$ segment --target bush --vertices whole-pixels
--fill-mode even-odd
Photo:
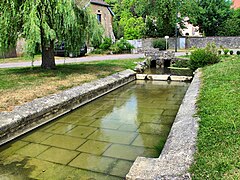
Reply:
[[[131,50],[135,47],[131,45],[128,41],[124,39],[120,39],[120,40],[115,43],[115,44],[111,46],[111,51],[112,49],[113,54],[124,53],[130,53],[131,51]]]
[[[236,54],[239,55],[240,55],[240,51],[237,51]]]
[[[173,65],[173,67],[184,68],[190,67],[189,66],[189,60],[180,60],[176,61]]]
[[[225,55],[227,55],[229,51],[229,49],[225,49],[223,50]]]
[[[221,55],[222,51],[220,50],[218,50],[218,54]]]
[[[190,69],[195,70],[198,68],[217,63],[220,61],[219,55],[218,57],[217,53],[212,53],[214,52],[208,51],[210,50],[206,48],[204,49],[198,49],[191,53],[190,58],[189,65]]]
[[[100,44],[99,48],[103,50],[108,50],[112,44],[112,39],[110,38],[106,38],[108,37],[104,38],[103,42],[104,43]]]
[[[163,39],[157,39],[153,41],[152,44],[154,48],[159,48],[159,50],[166,50],[166,41]]]
[[[228,51],[230,52],[230,55],[233,55],[233,50]]]
[[[95,54],[104,54],[104,51],[101,49],[95,49],[90,53]]]

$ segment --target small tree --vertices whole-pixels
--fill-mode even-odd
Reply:
[[[66,45],[66,49],[70,51],[76,51],[82,46],[87,36],[86,32],[89,21],[87,10],[77,6],[74,0],[49,0],[51,1],[43,0],[2,0],[0,4],[0,51],[7,51],[11,47],[15,47],[18,36],[23,36],[26,40],[26,52],[32,56],[34,55],[37,44],[41,44],[42,58],[41,68],[51,69],[55,69],[54,48],[54,43],[56,39],[59,41],[64,41]]]

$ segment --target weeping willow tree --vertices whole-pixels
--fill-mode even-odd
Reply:
[[[89,30],[88,24],[92,22],[89,17],[88,10],[76,5],[75,0],[1,0],[0,7],[0,52],[6,52],[10,48],[16,46],[16,43],[19,36],[25,37],[26,43],[26,51],[28,54],[33,56],[36,52],[36,48],[40,43],[42,55],[42,61],[41,68],[54,69],[56,66],[54,56],[54,44],[56,40],[60,41],[64,41],[67,46],[65,48],[70,51],[75,51],[80,49],[85,41]]]

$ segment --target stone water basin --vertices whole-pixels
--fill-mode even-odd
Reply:
[[[87,179],[124,179],[137,156],[152,157],[158,157],[165,142],[175,117],[189,84],[184,82],[144,81],[139,80],[128,84],[92,102],[87,104],[72,112],[13,141],[0,147],[0,179]]]

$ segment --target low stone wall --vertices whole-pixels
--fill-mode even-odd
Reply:
[[[199,118],[195,117],[196,111],[196,103],[199,92],[200,84],[200,72],[197,72],[190,86],[187,91],[173,124],[171,130],[161,154],[158,158],[152,158],[138,157],[135,161],[129,172],[126,177],[127,180],[166,179],[192,179],[188,171],[190,166],[193,162],[194,158],[193,156],[196,150],[196,141],[198,126],[198,119]]]
[[[200,48],[204,47],[209,43],[215,43],[217,47],[224,46],[222,47],[233,49],[240,49],[240,36],[236,36],[238,37],[187,37],[189,38],[183,37],[179,37],[178,40],[178,49],[182,49],[194,47],[198,47]],[[156,38],[146,38],[148,39],[129,40],[129,42],[136,48],[132,51],[135,53],[145,53],[145,51],[154,50],[152,43],[155,39]],[[169,48],[171,49],[175,49],[175,38],[172,37],[168,39]]]
[[[60,93],[33,100],[33,101],[25,104],[21,106],[17,107],[11,112],[0,112],[0,145],[5,143],[29,131],[50,121],[70,111],[103,95],[109,92],[134,80],[135,80],[135,72],[131,70],[125,70],[125,71],[88,83],[86,83],[80,86],[69,89]]]
[[[222,46],[226,48],[239,49],[240,47],[240,37],[204,37],[206,38],[201,37],[197,38],[191,37],[192,38],[188,38],[188,47],[200,47],[200,48],[204,47],[210,42],[214,42],[218,48],[219,47]]]

